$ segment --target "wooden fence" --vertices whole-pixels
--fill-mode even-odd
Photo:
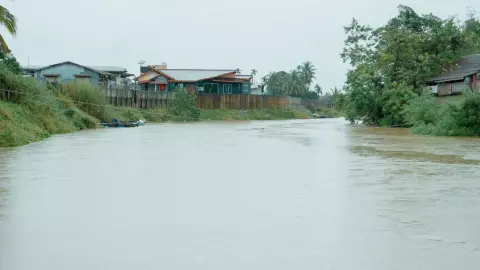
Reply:
[[[15,100],[15,95],[16,97],[17,93],[6,89],[1,89],[0,92],[0,100]]]
[[[174,93],[170,92],[165,92],[139,91],[128,89],[106,89],[102,91],[104,91],[106,102],[111,105],[116,106],[125,106],[139,108],[165,108],[169,106],[171,102],[174,98]]]
[[[196,99],[196,107],[203,109],[226,109],[245,110],[269,108],[289,109],[307,107],[330,107],[334,105],[321,100],[306,100],[299,98],[283,96],[257,95],[244,95],[242,94],[236,95],[199,94]],[[140,91],[129,89],[102,89],[105,96],[106,103],[112,106],[119,106],[139,108],[166,108],[170,106],[175,94],[171,92],[164,92]],[[21,94],[16,91],[3,90],[0,94],[0,99],[9,100],[14,100]],[[64,88],[57,88],[58,91],[68,91]]]
[[[205,94],[197,95],[196,102],[197,107],[203,109],[225,109],[248,110],[252,109],[273,108],[278,108],[285,109],[289,107],[288,98],[283,96],[273,96],[251,95],[227,95]]]

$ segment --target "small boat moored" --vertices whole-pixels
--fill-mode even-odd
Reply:
[[[138,127],[140,124],[140,120],[138,121],[131,121],[123,122],[116,118],[114,119],[113,119],[111,123],[100,123],[100,126],[107,127]],[[144,125],[145,122],[144,119],[141,125]]]

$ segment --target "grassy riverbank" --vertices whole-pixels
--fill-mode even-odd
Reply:
[[[58,114],[54,111],[43,108],[36,109],[25,105],[0,101],[0,147],[8,147],[24,145],[29,143],[47,138],[52,135],[72,132],[84,129],[88,129],[97,128],[102,120],[109,121],[116,117],[120,119],[145,119],[149,122],[175,122],[196,121],[193,119],[183,119],[170,114],[168,110],[163,109],[153,110],[144,110],[129,108],[114,108],[109,110],[107,114],[112,118],[104,119],[99,119],[74,106],[68,108]],[[275,110],[266,109],[262,110],[241,111],[231,110],[200,110],[200,114],[199,121],[214,120],[270,120],[293,119],[305,119],[310,118],[310,112],[305,110]]]
[[[111,121],[114,117],[123,120],[132,120],[145,119],[149,122],[165,122],[213,120],[264,120],[287,119],[303,119],[310,118],[311,112],[304,109],[288,110],[268,109],[244,111],[234,110],[198,110],[192,106],[192,96],[186,95],[170,109],[152,109],[148,110],[123,107],[113,107],[106,104],[102,93],[86,85],[66,85],[60,92],[58,89],[40,84],[31,78],[26,78],[13,74],[0,65],[0,89],[6,89],[13,90],[11,98],[7,101],[0,100],[0,147],[7,147],[23,145],[46,138],[54,134],[68,133],[84,129],[98,128],[101,121]]]

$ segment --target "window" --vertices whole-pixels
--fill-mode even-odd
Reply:
[[[228,84],[228,94],[232,94],[232,85],[230,84]]]
[[[248,85],[244,85],[243,87],[244,89],[244,93],[248,93],[249,89]]]
[[[75,81],[80,84],[89,84],[90,82],[89,77],[77,76],[79,77],[76,77]]]
[[[216,84],[212,83],[205,83],[204,86],[204,92],[207,93],[214,94],[218,94],[219,92],[219,85],[215,83]]]
[[[53,83],[58,83],[59,81],[59,75],[44,75],[45,79],[46,82]]]

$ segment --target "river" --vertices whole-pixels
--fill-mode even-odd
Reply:
[[[329,269],[382,270],[447,269],[478,270],[480,265],[480,139],[412,136],[404,129],[383,129],[348,124],[340,119],[238,122],[204,122],[192,124],[154,124],[132,129],[105,129],[55,136],[44,141],[13,149],[0,149],[0,270],[61,270],[200,269],[204,270]]]

